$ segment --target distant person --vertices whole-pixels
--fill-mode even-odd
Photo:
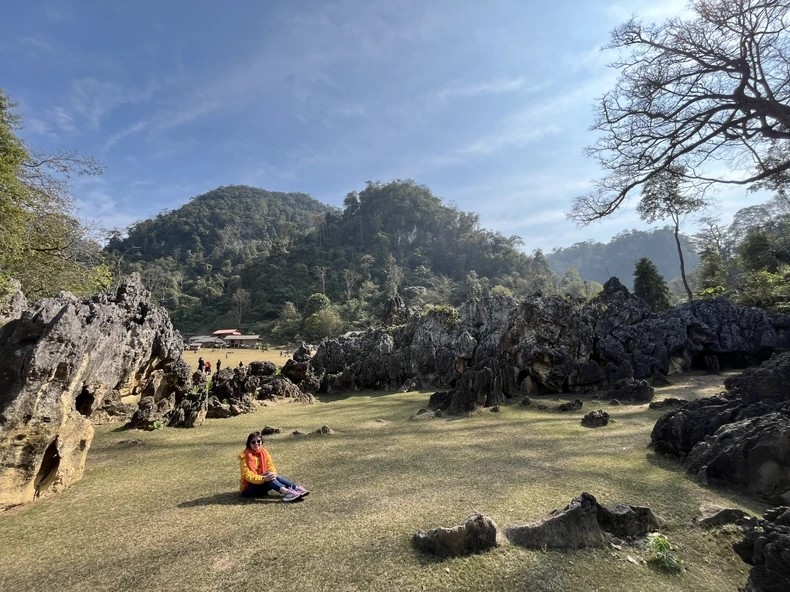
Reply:
[[[243,366],[243,361],[240,361],[238,366],[239,368],[243,368],[244,364]]]
[[[209,361],[206,361],[205,364],[205,373],[207,374],[211,374],[211,365]]]
[[[226,361],[228,359],[230,352],[226,352],[225,357]]]
[[[221,366],[221,361],[219,358],[216,362],[216,372],[219,373]]]
[[[270,454],[263,446],[263,439],[260,432],[253,432],[247,436],[245,449],[239,453],[241,479],[240,480],[240,494],[245,497],[259,497],[266,496],[270,490],[282,494],[284,502],[293,502],[310,494],[305,488],[277,474],[276,468]]]
[[[199,357],[198,362],[198,372],[203,373],[204,371],[204,365],[205,367],[204,361],[202,357]]]

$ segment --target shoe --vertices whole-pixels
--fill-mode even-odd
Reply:
[[[301,497],[305,497],[309,495],[310,492],[300,485],[296,485],[293,489],[295,491],[299,493]]]
[[[282,499],[285,502],[292,502],[297,500],[302,496],[299,492],[293,489],[288,489]]]

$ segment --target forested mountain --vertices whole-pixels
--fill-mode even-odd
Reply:
[[[140,271],[156,299],[171,311],[176,326],[186,333],[207,331],[222,324],[257,332],[276,331],[286,337],[303,331],[311,337],[375,323],[387,298],[398,293],[411,307],[452,304],[496,290],[519,295],[558,285],[541,255],[531,257],[519,251],[521,240],[479,228],[478,216],[445,205],[425,187],[406,180],[387,183],[369,183],[363,191],[347,195],[342,211],[328,207],[303,194],[279,194],[242,186],[223,187],[195,198],[181,208],[133,225],[126,238],[115,236],[105,248],[119,271]]]
[[[194,198],[180,208],[160,213],[155,218],[138,222],[131,226],[125,238],[115,232],[104,250],[114,263],[116,274],[138,271],[158,302],[167,307],[176,322],[181,322],[189,330],[211,324],[229,303],[230,294],[241,287],[240,273],[246,264],[256,259],[285,254],[292,244],[320,224],[323,216],[334,209],[302,193],[279,193],[246,186],[230,186],[219,188]]]
[[[109,240],[107,251],[122,253],[131,249],[126,258],[131,261],[140,260],[150,261],[171,257],[180,265],[199,259],[204,262],[221,265],[228,258],[233,264],[263,253],[285,251],[293,240],[318,224],[322,216],[333,209],[302,193],[278,193],[247,186],[229,186],[219,188],[194,198],[177,210],[163,212],[152,219],[140,221],[131,226],[125,239],[117,233]]]
[[[569,247],[556,249],[545,256],[552,271],[560,275],[570,268],[575,268],[583,278],[600,282],[604,282],[612,276],[618,277],[622,283],[630,288],[632,284],[635,265],[640,258],[647,258],[653,263],[667,282],[680,276],[679,260],[672,228],[668,226],[650,231],[628,230],[615,235],[609,243],[590,241],[576,243]],[[687,270],[692,270],[699,264],[699,258],[689,238],[681,234],[681,243]]]

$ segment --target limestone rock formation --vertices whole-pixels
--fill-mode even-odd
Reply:
[[[721,483],[739,488],[754,496],[777,502],[790,504],[790,417],[777,413],[770,413],[763,416],[746,419],[724,425],[710,437],[696,445],[685,459],[684,466],[688,471],[706,483]]]
[[[8,294],[4,297],[0,297],[0,328],[11,320],[19,318],[28,307],[27,301],[21,289],[21,285],[18,280],[12,279]]]
[[[450,528],[438,528],[427,531],[419,531],[413,535],[412,541],[415,547],[420,551],[441,557],[450,557],[468,555],[481,552],[497,546],[496,538],[497,528],[495,522],[478,512],[469,516],[462,525]]]
[[[619,505],[613,508],[602,507],[593,495],[583,492],[561,511],[555,510],[550,518],[533,524],[508,526],[503,533],[510,542],[529,548],[542,549],[550,548],[573,549],[602,546],[605,539],[605,533],[627,541],[661,528],[662,520],[646,507]]]
[[[766,510],[762,520],[752,519],[744,525],[744,538],[732,546],[737,554],[747,563],[753,566],[748,575],[745,592],[790,592],[790,507],[783,506]]]
[[[690,402],[666,414],[656,422],[651,435],[651,444],[654,450],[682,458],[688,471],[709,483],[719,482],[745,489],[750,494],[775,503],[790,503],[790,390],[787,386],[790,375],[790,352],[774,355],[758,368],[746,370],[741,376],[725,380],[727,392]]]
[[[710,505],[700,508],[700,515],[694,522],[705,528],[715,528],[730,524],[736,524],[743,523],[749,516],[745,511],[735,508],[726,508],[714,505]]]
[[[182,338],[173,328],[165,311],[153,305],[138,275],[126,279],[114,295],[102,294],[81,300],[68,293],[40,301],[0,328],[0,499],[0,508],[28,502],[35,497],[60,492],[81,478],[94,431],[90,419],[95,412],[120,403],[133,404],[148,396],[157,404],[189,388],[188,368],[181,358]]]
[[[723,367],[741,366],[767,358],[770,352],[790,347],[790,315],[771,315],[759,309],[737,306],[723,300],[694,301],[658,315],[651,312],[645,303],[630,293],[616,278],[611,278],[599,297],[588,303],[569,297],[533,295],[519,302],[502,294],[473,300],[456,309],[437,307],[424,316],[413,315],[403,324],[322,341],[309,364],[324,391],[375,389],[396,389],[410,381],[421,387],[431,386],[451,394],[436,407],[460,415],[481,406],[492,407],[516,396],[566,392],[580,393],[618,390],[608,396],[623,401],[647,403],[653,398],[653,387],[647,379],[658,383],[666,374],[703,366],[706,358],[715,357]]]
[[[384,309],[382,315],[382,323],[386,326],[391,326],[404,324],[409,319],[411,312],[400,295],[395,295],[387,300],[384,305]]]

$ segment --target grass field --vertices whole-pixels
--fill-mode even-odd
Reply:
[[[296,347],[284,347],[265,350],[228,348],[222,349],[202,349],[196,352],[186,350],[183,354],[184,360],[196,371],[199,357],[211,362],[212,370],[216,370],[216,361],[221,360],[222,367],[229,368],[237,367],[240,361],[246,366],[253,361],[272,361],[278,366],[282,366],[292,355]],[[280,354],[284,351],[288,352],[286,356]]]
[[[594,407],[588,401],[581,412],[562,414],[506,405],[499,414],[486,412],[468,418],[409,421],[409,416],[426,404],[429,392],[387,394],[369,392],[321,398],[314,406],[285,404],[229,419],[211,420],[198,429],[165,429],[151,432],[119,431],[113,426],[98,426],[83,479],[65,493],[0,515],[0,590],[142,590],[369,591],[413,590],[582,591],[731,591],[744,582],[748,568],[729,547],[735,534],[702,531],[690,523],[703,502],[734,506],[756,513],[764,508],[732,493],[705,488],[688,478],[673,461],[658,457],[646,448],[652,426],[661,413],[642,406],[605,407],[616,422],[594,431],[579,426],[580,415]],[[501,526],[543,519],[550,510],[563,506],[582,491],[589,491],[605,504],[625,503],[647,505],[668,521],[664,532],[678,548],[687,570],[674,576],[640,563],[646,552],[626,547],[576,551],[533,551],[507,545],[477,556],[439,561],[414,552],[409,539],[416,530],[460,524],[472,511],[481,511]],[[306,484],[313,492],[305,501],[291,505],[277,500],[245,500],[238,497],[238,454],[248,433],[266,424],[280,426],[284,432],[266,440],[280,473]],[[686,376],[683,383],[660,391],[660,396],[693,397],[718,390],[706,377]],[[325,423],[335,430],[335,435],[291,438],[291,430],[313,431]],[[135,447],[122,443],[131,439],[143,442]]]

